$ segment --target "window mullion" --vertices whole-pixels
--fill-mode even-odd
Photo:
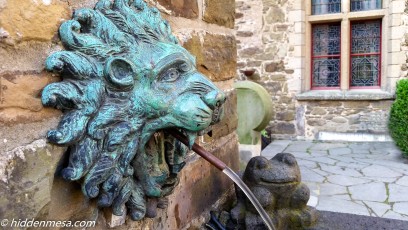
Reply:
[[[349,80],[350,76],[349,72],[350,60],[350,24],[347,18],[345,17],[344,17],[341,23],[341,74],[340,89],[343,90],[348,90],[349,88]]]

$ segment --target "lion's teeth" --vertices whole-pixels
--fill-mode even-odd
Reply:
[[[188,140],[188,144],[189,142],[188,146],[191,151],[193,145],[194,145],[196,137],[197,137],[197,133],[195,132],[190,132],[186,131],[186,133]]]

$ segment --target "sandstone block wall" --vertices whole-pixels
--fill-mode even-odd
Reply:
[[[383,21],[382,78],[381,89],[376,92],[368,90],[358,92],[347,89],[341,89],[334,93],[314,90],[310,91],[310,51],[311,41],[309,28],[313,22],[308,21],[308,1],[284,0],[250,0],[236,2],[236,21],[238,57],[237,72],[240,80],[252,80],[264,86],[270,94],[273,101],[274,115],[268,128],[274,138],[298,138],[315,139],[320,132],[361,133],[388,134],[387,127],[389,110],[395,91],[396,81],[407,76],[406,60],[407,56],[406,40],[407,26],[407,14],[403,12],[405,8],[405,0],[391,0],[383,1]],[[254,74],[250,75],[244,70],[255,70]],[[343,43],[341,47],[349,45]]]
[[[43,87],[52,82],[61,80],[58,77],[44,71],[44,62],[47,56],[53,52],[63,49],[58,37],[58,26],[65,20],[69,20],[74,10],[83,7],[93,8],[97,0],[0,0],[0,195],[0,218],[16,219],[35,218],[39,220],[96,220],[98,229],[103,229],[110,225],[125,220],[112,217],[109,211],[97,209],[93,200],[88,200],[84,198],[77,183],[67,183],[59,177],[59,170],[67,163],[65,148],[49,145],[44,138],[47,131],[57,126],[61,113],[57,110],[43,107],[40,100]],[[237,137],[234,131],[237,125],[236,106],[236,94],[232,86],[236,73],[236,43],[233,30],[235,5],[234,0],[171,0],[149,0],[149,4],[158,8],[171,25],[174,33],[184,46],[197,57],[198,69],[209,77],[219,87],[225,91],[228,97],[225,107],[226,114],[224,120],[214,126],[212,137],[206,136],[200,138],[200,143],[233,168],[238,169]],[[229,192],[232,184],[228,179],[205,161],[191,153],[187,164],[181,175],[181,181],[174,194],[169,197],[168,207],[160,211],[158,218],[137,222],[126,220],[126,224],[117,229],[139,228],[148,229],[178,229],[199,226],[209,214],[209,208]]]

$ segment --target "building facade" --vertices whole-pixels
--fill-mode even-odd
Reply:
[[[312,0],[306,1],[284,0],[251,0],[249,1],[238,1],[236,5],[236,25],[238,45],[238,72],[240,80],[252,80],[264,86],[272,97],[274,109],[274,117],[270,122],[268,129],[275,138],[336,139],[345,139],[358,140],[355,138],[382,140],[389,139],[387,126],[390,107],[395,97],[396,82],[407,75],[407,54],[406,35],[408,18],[405,12],[406,2],[402,0],[393,1],[389,0]]]

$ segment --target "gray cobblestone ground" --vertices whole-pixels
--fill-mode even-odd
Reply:
[[[408,160],[403,158],[400,152],[392,142],[370,142],[366,143],[348,142],[322,142],[277,140],[262,151],[262,155],[269,158],[280,152],[288,152],[294,154],[300,167],[302,175],[302,181],[308,185],[311,191],[311,198],[308,203],[319,210],[354,214],[397,219],[408,221]]]

